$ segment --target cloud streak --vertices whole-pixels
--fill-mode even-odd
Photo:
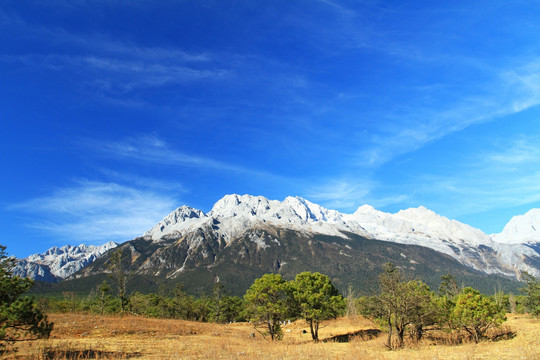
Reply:
[[[172,210],[177,205],[175,200],[166,196],[158,194],[150,190],[140,189],[109,182],[79,181],[75,186],[55,190],[51,195],[33,199],[11,206],[12,211],[22,212],[30,215],[27,225],[36,230],[59,238],[59,242],[66,241],[73,243],[81,242],[99,244],[109,240],[118,241],[125,241],[140,235],[150,228]]]
[[[0,62],[20,63],[33,70],[42,69],[66,72],[73,72],[73,76],[92,88],[113,95],[122,95],[141,89],[150,89],[170,85],[180,85],[203,80],[221,79],[228,75],[229,71],[222,61],[208,53],[200,52],[189,52],[169,47],[148,47],[112,40],[98,33],[80,35],[71,33],[60,27],[49,27],[28,23],[14,13],[9,14],[0,9],[0,18],[4,23],[3,29],[7,32],[13,32],[23,41],[34,42],[38,39],[46,38],[49,43],[56,44],[55,48],[63,48],[61,51],[51,49],[47,52],[30,51],[15,53],[3,52],[0,56]],[[29,50],[34,47],[29,45]]]
[[[33,68],[45,68],[55,71],[64,71],[69,70],[75,72],[86,79],[86,83],[91,87],[113,94],[122,95],[140,89],[148,89],[170,85],[181,85],[203,80],[216,80],[225,78],[228,74],[228,70],[221,68],[198,69],[182,64],[168,64],[161,62],[150,62],[139,59],[125,60],[99,56],[80,56],[60,54],[51,54],[47,55],[6,55],[0,56],[0,61],[18,62]]]
[[[366,202],[368,196],[372,190],[373,184],[367,180],[364,181],[360,180],[353,182],[341,179],[342,180],[332,180],[322,185],[316,185],[309,188],[304,196],[314,201],[320,202],[326,207],[332,209],[339,209],[342,211],[348,211],[353,212],[360,205]]]
[[[113,159],[125,159],[140,162],[147,166],[152,166],[157,164],[164,165],[168,165],[231,173],[238,175],[245,175],[253,177],[260,177],[277,181],[293,181],[290,179],[265,171],[234,164],[176,150],[168,143],[156,136],[129,137],[121,141],[105,141],[81,140],[79,143],[84,145],[87,150],[101,154]]]
[[[253,171],[239,166],[233,165],[215,160],[174,150],[164,141],[154,136],[145,136],[138,138],[129,138],[122,141],[114,142],[106,142],[102,141],[98,142],[90,141],[86,141],[88,148],[98,151],[110,157],[122,159],[130,159],[147,163],[177,165],[223,171],[231,171],[243,173]]]

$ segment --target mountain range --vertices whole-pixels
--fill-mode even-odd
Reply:
[[[13,272],[14,276],[27,277],[40,281],[49,282],[57,282],[67,278],[92,262],[109,250],[116,247],[118,244],[112,241],[99,246],[81,244],[77,246],[68,245],[61,247],[53,247],[47,250],[45,253],[32,255],[24,259],[17,259]]]
[[[194,292],[205,292],[216,280],[228,283],[233,292],[241,293],[255,278],[266,272],[278,272],[290,277],[301,271],[320,271],[332,276],[338,285],[369,283],[385,261],[390,261],[411,272],[431,279],[432,284],[436,283],[435,277],[452,271],[461,276],[462,281],[473,281],[481,284],[488,275],[503,282],[518,278],[523,270],[535,276],[540,275],[540,209],[533,209],[525,214],[512,218],[501,233],[488,235],[473,227],[439,215],[423,207],[407,209],[393,214],[381,212],[368,205],[361,206],[354,214],[346,214],[325,208],[299,197],[287,197],[284,201],[270,200],[261,196],[241,195],[227,195],[218,201],[208,213],[186,206],[179,207],[138,238],[118,245],[123,252],[125,270],[140,280],[136,283],[181,282]],[[82,279],[102,278],[106,271],[105,263],[114,245],[110,244],[70,268],[78,271],[59,271],[47,261],[53,261],[69,251],[47,251],[48,255],[38,255],[22,260],[32,264],[46,264],[56,279],[70,279],[65,284],[73,284]]]

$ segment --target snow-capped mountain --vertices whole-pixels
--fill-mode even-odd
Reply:
[[[423,207],[402,210],[394,214],[381,212],[368,205],[361,206],[354,214],[344,214],[334,210],[329,210],[299,197],[287,197],[284,201],[269,200],[261,196],[241,195],[227,195],[217,202],[210,212],[206,214],[199,210],[184,206],[177,209],[142,236],[157,242],[186,235],[200,228],[211,228],[218,238],[228,243],[248,229],[266,224],[304,232],[322,234],[347,238],[351,233],[369,238],[397,243],[423,246],[451,256],[463,264],[489,274],[500,274],[518,276],[520,271],[527,271],[534,275],[540,275],[540,270],[537,265],[540,259],[540,254],[533,245],[540,243],[540,209],[534,209],[524,215],[513,218],[500,234],[488,235],[473,227],[439,215]]]
[[[494,241],[500,243],[514,244],[533,243],[540,243],[540,209],[533,209],[522,215],[514,216],[508,223],[500,234],[495,234],[491,236]]]
[[[268,199],[261,196],[241,195],[227,195],[218,201],[208,213],[188,206],[180,206],[139,238],[122,244],[121,248],[128,257],[129,271],[141,276],[176,279],[209,285],[215,277],[230,279],[231,286],[238,285],[238,291],[261,273],[272,271],[294,276],[298,271],[326,271],[342,281],[344,286],[350,281],[357,281],[369,271],[371,275],[386,261],[399,262],[410,270],[438,276],[452,269],[472,277],[478,276],[467,272],[477,270],[485,274],[495,274],[518,277],[521,270],[540,276],[540,209],[534,209],[523,215],[514,217],[500,234],[487,235],[480,230],[457,221],[451,220],[423,207],[412,208],[392,214],[379,211],[368,205],[361,206],[352,215],[330,210],[299,197],[288,197],[282,201]],[[15,274],[47,281],[64,279],[76,273],[75,277],[81,278],[106,272],[102,261],[93,261],[118,244],[110,242],[100,247],[86,246],[54,248],[19,261]],[[242,281],[235,280],[241,275]]]
[[[84,267],[91,263],[110,249],[115,248],[118,244],[112,241],[105,244],[98,246],[82,244],[78,246],[67,245],[62,247],[52,247],[44,253],[32,255],[24,259],[20,259],[16,261],[16,265],[13,271],[14,276],[27,277],[37,280],[51,282],[55,282],[67,278]]]
[[[344,215],[334,210],[329,210],[299,197],[287,197],[284,201],[270,200],[261,196],[241,195],[227,195],[218,201],[209,213],[205,214],[199,210],[184,206],[177,209],[142,236],[151,238],[156,242],[171,236],[176,236],[188,233],[202,226],[212,226],[228,243],[234,236],[259,223],[269,223],[299,230],[308,231],[332,235],[340,235],[339,226],[345,224]],[[362,228],[353,229],[360,232]]]
[[[36,263],[30,262],[25,259],[17,259],[13,271],[13,275],[21,277],[27,277],[36,280],[46,282],[56,282],[62,279],[52,274],[49,266]]]

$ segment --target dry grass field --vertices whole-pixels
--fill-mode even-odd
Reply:
[[[7,359],[175,359],[517,359],[540,359],[540,320],[523,315],[509,314],[505,326],[517,334],[511,339],[454,345],[435,344],[436,340],[427,338],[419,345],[408,344],[403,350],[389,351],[384,347],[385,335],[372,337],[376,325],[363,318],[351,319],[347,318],[325,323],[320,331],[320,338],[325,339],[344,334],[358,332],[358,336],[347,342],[328,341],[315,344],[311,342],[308,329],[301,320],[284,327],[284,340],[271,343],[253,330],[252,324],[242,323],[221,325],[174,320],[153,319],[131,316],[100,316],[80,314],[52,314],[48,317],[56,324],[50,340],[17,343],[17,350],[3,355]]]

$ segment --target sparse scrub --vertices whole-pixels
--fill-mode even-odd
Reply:
[[[255,337],[250,337],[254,327],[248,323],[221,324],[193,322],[182,320],[148,318],[129,315],[49,314],[56,325],[49,340],[40,340],[31,344],[20,343],[18,352],[7,353],[5,359],[48,359],[42,354],[54,354],[60,359],[78,359],[98,358],[103,359],[246,359],[395,359],[417,359],[422,360],[435,359],[498,359],[513,358],[518,353],[520,359],[540,359],[540,319],[519,315],[509,315],[508,325],[490,331],[498,332],[513,331],[515,335],[506,337],[495,335],[493,341],[476,344],[464,331],[452,333],[436,330],[429,332],[420,343],[410,347],[409,337],[405,338],[406,346],[398,351],[387,351],[384,346],[385,336],[361,336],[378,328],[373,322],[360,316],[353,320],[346,318],[326,321],[320,330],[321,343],[313,343],[305,321],[299,320],[283,326],[283,330],[287,335],[282,341],[270,343],[257,333]],[[350,338],[348,342],[323,341],[337,335],[357,332],[360,336]]]
[[[429,340],[449,344],[460,344],[470,338],[476,343],[484,339],[493,339],[499,335],[488,335],[489,329],[496,329],[506,320],[502,303],[504,296],[502,292],[498,293],[498,304],[490,298],[469,287],[459,290],[453,276],[449,274],[443,276],[438,296],[432,292],[425,284],[420,281],[409,280],[392,264],[387,264],[379,278],[379,295],[363,299],[359,303],[362,313],[374,319],[387,333],[386,347],[390,349],[402,348],[405,344],[405,337],[408,332],[413,343],[419,343],[427,331],[436,333],[429,335]]]
[[[488,355],[494,358],[504,358],[512,347],[495,344],[516,344],[525,359],[539,357],[540,320],[518,315],[510,316],[511,326],[499,327],[506,294],[498,294],[499,306],[490,298],[470,288],[458,289],[451,275],[446,275],[438,294],[432,293],[425,283],[407,278],[397,269],[388,265],[381,277],[381,293],[375,297],[355,299],[349,296],[348,303],[357,305],[359,314],[369,315],[370,320],[360,315],[331,320],[346,308],[343,298],[324,275],[307,273],[289,282],[274,274],[268,274],[255,281],[243,300],[237,297],[228,296],[222,285],[216,285],[211,296],[196,297],[185,293],[182,286],[178,285],[173,293],[164,289],[158,294],[128,293],[130,300],[125,312],[121,312],[121,299],[97,288],[88,296],[80,298],[68,292],[58,299],[42,299],[38,302],[39,308],[51,311],[50,317],[56,324],[50,340],[44,340],[33,346],[19,344],[19,352],[8,352],[7,359],[87,359],[91,358],[110,359],[136,358],[145,359],[255,358],[284,359],[332,358],[347,359],[441,358],[458,359],[460,354],[471,352],[471,359]],[[463,320],[476,311],[482,320],[492,317],[490,325],[480,324],[480,332],[466,330]],[[254,332],[253,325],[265,325],[259,332]],[[266,335],[283,341],[269,343]],[[231,322],[244,320],[249,316],[253,323]],[[318,323],[318,332],[314,338],[315,330],[311,325]],[[516,297],[516,308],[522,303],[520,297]],[[461,298],[476,299],[471,304]],[[387,347],[400,351],[388,352]],[[478,340],[489,340],[477,345]],[[313,343],[318,337],[322,342]],[[391,329],[387,336],[381,335]]]

